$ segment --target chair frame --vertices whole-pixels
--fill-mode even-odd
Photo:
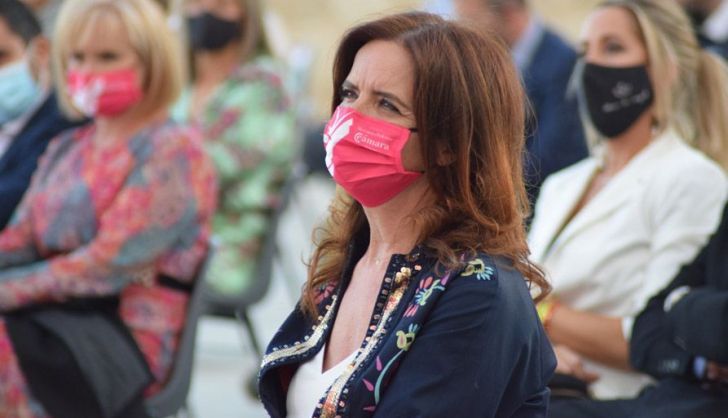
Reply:
[[[198,272],[189,300],[185,324],[180,339],[178,348],[172,368],[169,379],[162,389],[154,395],[145,400],[145,404],[147,412],[151,418],[162,418],[172,416],[191,416],[187,403],[187,399],[191,383],[198,323],[200,318],[206,311],[207,307],[205,297],[207,284],[205,278],[208,266],[214,250],[214,244],[211,243],[206,257]]]

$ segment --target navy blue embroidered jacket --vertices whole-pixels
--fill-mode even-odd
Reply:
[[[554,371],[556,362],[551,346],[539,321],[525,281],[505,260],[495,259],[483,254],[464,261],[462,268],[447,272],[419,247],[409,254],[393,256],[388,266],[366,336],[355,357],[342,374],[322,397],[312,417],[470,417],[492,417],[535,418],[547,416],[549,392],[546,386]],[[338,304],[347,288],[354,267],[365,249],[352,249],[341,281],[321,289],[318,318],[308,318],[297,307],[275,335],[266,352],[259,375],[259,394],[266,409],[273,418],[285,417],[288,386],[299,365],[313,358],[328,339],[338,308]]]

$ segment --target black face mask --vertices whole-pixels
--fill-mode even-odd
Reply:
[[[222,19],[208,12],[193,16],[188,18],[189,38],[192,50],[212,51],[221,49],[242,36],[242,29],[239,21]]]
[[[584,65],[582,77],[582,89],[591,121],[598,132],[607,138],[617,137],[631,127],[638,118],[649,108],[653,101],[653,92],[647,71],[645,66],[627,67],[606,67],[588,63]]]

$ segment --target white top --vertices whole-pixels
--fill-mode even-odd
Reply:
[[[719,42],[728,40],[728,0],[723,0],[721,4],[707,19],[703,24],[701,29],[704,35],[715,42]]]
[[[544,267],[556,297],[572,308],[608,316],[623,318],[623,333],[629,339],[634,318],[643,308],[651,297],[668,284],[682,265],[691,261],[717,226],[727,191],[728,183],[722,170],[702,154],[686,145],[674,133],[666,133],[656,139],[637,155],[595,196],[577,213],[560,234],[556,235],[581,197],[600,164],[599,157],[590,157],[549,177],[544,184],[537,204],[529,238],[532,260]],[[597,398],[633,397],[649,381],[645,375],[620,371],[586,360],[586,367],[602,376],[590,387]]]
[[[322,373],[324,356],[326,345],[324,345],[314,358],[305,363],[301,364],[294,375],[288,390],[286,403],[288,418],[311,418],[317,405],[326,393],[335,380],[343,373],[346,367],[356,356],[358,350],[356,350],[339,363]]]

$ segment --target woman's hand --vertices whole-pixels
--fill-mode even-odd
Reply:
[[[587,371],[584,367],[581,356],[565,345],[556,345],[554,349],[557,359],[557,363],[556,372],[561,374],[570,375],[586,382],[591,383],[599,379],[600,375]]]

